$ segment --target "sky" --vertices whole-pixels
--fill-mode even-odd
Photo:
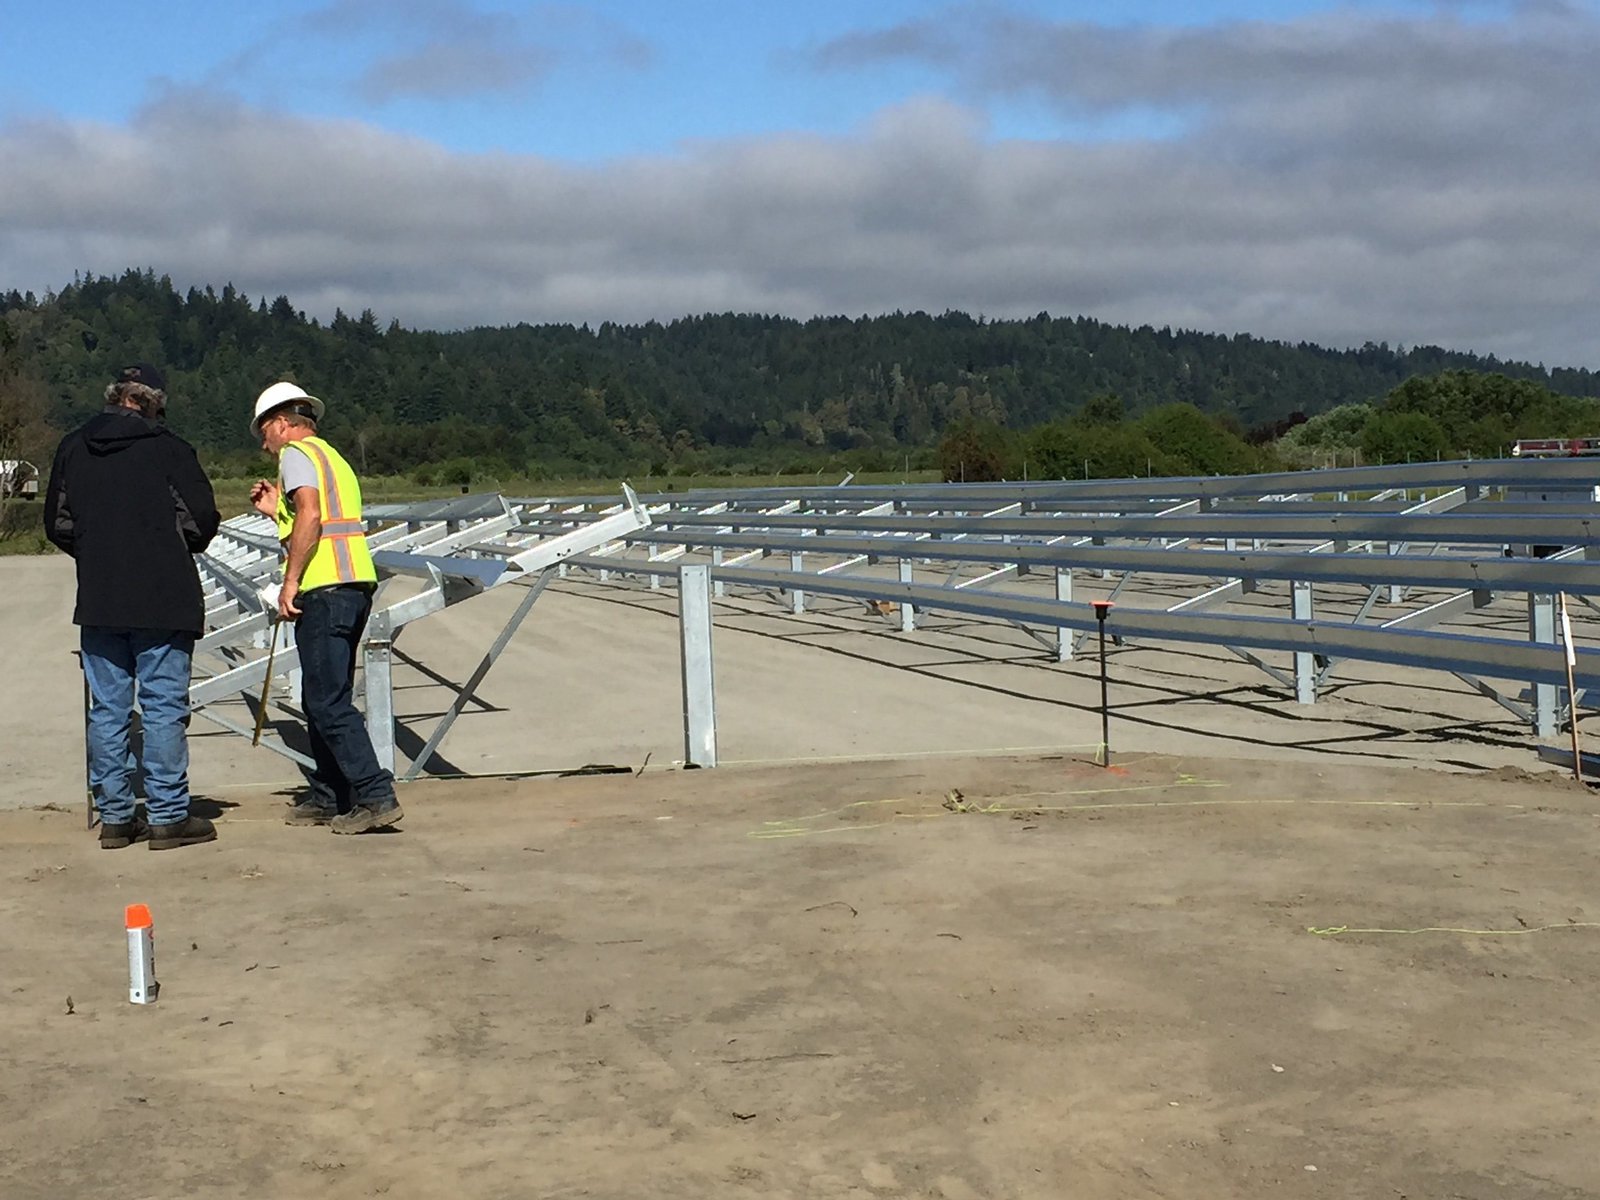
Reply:
[[[1600,364],[1600,0],[1196,0],[1192,2],[640,0],[523,4],[492,0],[284,0],[61,4],[0,0],[0,289],[59,290],[77,273],[151,268],[181,287],[232,284],[251,297],[288,296],[311,316],[373,309],[381,322],[436,329],[529,322],[632,322],[727,310],[806,316],[957,310],[994,318],[1058,315],[1345,346],[1433,344],[1559,367]]]

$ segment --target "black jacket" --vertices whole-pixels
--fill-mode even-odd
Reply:
[[[125,407],[109,406],[63,440],[56,453],[46,499],[45,520],[48,538],[76,560],[78,591],[74,620],[76,624],[204,633],[204,600],[192,555],[206,549],[221,522],[213,492],[191,446],[164,427]]]

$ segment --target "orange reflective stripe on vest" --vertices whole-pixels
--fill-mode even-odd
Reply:
[[[322,526],[321,539],[302,579],[302,590],[324,585],[320,574],[316,583],[311,582],[314,567],[325,549],[332,549],[335,578],[326,582],[354,582],[358,580],[349,542],[352,536],[365,536],[359,521],[353,522],[359,527],[354,535],[345,528],[350,522],[345,510],[349,498],[345,496],[332,461],[337,454],[317,437],[300,439],[298,444],[312,459],[318,473]],[[354,504],[359,514],[359,495]],[[330,531],[330,526],[340,527],[338,532]]]
[[[359,484],[347,462],[325,441],[318,437],[306,437],[289,444],[307,455],[317,473],[321,530],[320,537],[301,579],[301,591],[342,583],[375,581],[376,577],[361,518],[361,500]],[[286,537],[293,524],[286,502],[281,501],[278,522],[281,536]]]

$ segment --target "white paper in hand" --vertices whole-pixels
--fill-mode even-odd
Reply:
[[[258,595],[264,611],[271,616],[277,616],[281,583],[271,582],[258,589]]]

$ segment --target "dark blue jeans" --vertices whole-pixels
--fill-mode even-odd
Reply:
[[[308,773],[311,803],[330,810],[347,811],[353,805],[383,807],[394,799],[394,776],[378,764],[366,723],[353,702],[353,683],[359,643],[372,607],[373,589],[357,585],[336,585],[300,593],[297,599],[302,612],[295,625],[302,677],[302,697],[315,769]]]

